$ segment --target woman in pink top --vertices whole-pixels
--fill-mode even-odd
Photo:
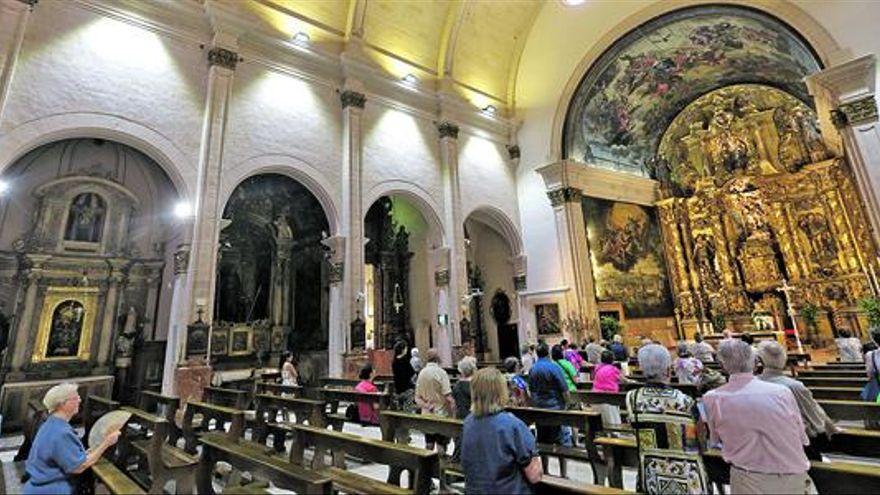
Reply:
[[[620,384],[621,370],[614,366],[614,357],[612,351],[604,350],[601,354],[601,362],[596,370],[592,390],[603,392],[620,392]]]
[[[355,390],[359,392],[370,393],[378,392],[378,388],[372,382],[373,369],[371,364],[368,363],[360,370],[359,375],[360,382],[355,386]],[[378,410],[378,404],[367,402],[358,402],[358,408],[359,418],[362,423],[375,425],[379,423]]]

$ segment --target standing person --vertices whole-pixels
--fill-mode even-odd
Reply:
[[[601,355],[601,362],[597,368],[593,382],[592,390],[602,392],[611,392],[616,393],[620,391],[620,385],[622,374],[621,370],[614,365],[614,357],[610,350],[604,350]]]
[[[623,343],[622,336],[616,333],[613,338],[609,348],[612,352],[614,356],[615,361],[627,362],[629,352],[626,347]]]
[[[550,351],[546,343],[542,343],[537,348],[536,352],[538,359],[530,372],[528,381],[532,406],[540,408],[559,410],[565,410],[569,395],[566,380],[560,367],[550,359]],[[539,442],[556,444],[566,446],[572,446],[572,442],[570,429],[550,426],[537,426],[537,437]]]
[[[755,365],[754,349],[742,340],[729,339],[719,343],[718,357],[723,367],[730,375],[729,383],[703,395],[708,423],[713,443],[721,440],[723,459],[731,465],[730,472],[731,493],[744,494],[770,493],[811,494],[812,482],[807,473],[810,465],[803,448],[809,442],[795,397],[789,389],[784,386],[757,379],[752,373]]]
[[[522,365],[522,373],[527,376],[529,372],[536,361],[536,357],[534,353],[535,349],[535,344],[522,345],[521,361]]]
[[[471,383],[473,412],[465,419],[462,432],[462,462],[467,482],[465,486],[465,494],[496,494],[526,495],[534,493],[532,485],[541,481],[543,466],[534,438],[526,424],[504,409],[507,403],[507,388],[504,377],[496,368],[489,367],[476,372]]]
[[[564,358],[562,347],[559,345],[554,345],[551,350],[551,355],[554,362],[562,369],[569,392],[573,392],[577,389],[576,384],[578,381],[578,374],[571,362]]]
[[[460,419],[464,419],[470,414],[471,404],[471,378],[477,369],[476,359],[471,356],[465,356],[459,362],[457,366],[459,373],[459,378],[456,384],[452,388],[452,393],[456,409],[455,414],[455,418]],[[452,458],[454,463],[459,463],[461,454],[461,437],[455,438],[455,444]]]
[[[414,347],[411,351],[411,355],[410,362],[412,368],[417,376],[423,368],[423,364],[420,356],[420,352],[418,348]]]
[[[697,425],[699,415],[695,400],[681,391],[669,386],[671,358],[666,348],[657,344],[650,344],[640,348],[638,352],[639,365],[645,376],[645,386],[628,392],[626,398],[627,409],[637,440],[639,454],[638,491],[650,494],[671,493],[708,493],[709,482],[701,455],[701,446],[698,440]]]
[[[709,362],[714,362],[714,348],[708,343],[704,341],[702,334],[698,332],[694,337],[695,343],[692,348],[692,356],[704,363]]]
[[[432,348],[427,351],[425,359],[427,363],[419,373],[416,384],[415,397],[416,403],[421,409],[422,414],[430,414],[443,417],[450,417],[456,410],[449,379],[447,372],[439,366],[440,360],[439,355],[436,349]],[[448,441],[443,435],[425,434],[426,450],[434,450],[435,443],[439,445],[441,452],[445,452]]]
[[[410,355],[408,346],[406,342],[402,340],[398,340],[394,345],[394,358],[392,364],[392,370],[394,385],[394,399],[398,410],[409,413],[414,413],[416,409],[414,398],[414,382],[415,372],[410,362]]]
[[[677,347],[678,358],[674,361],[674,370],[679,383],[684,384],[699,384],[701,381],[701,376],[703,369],[703,365],[701,361],[692,356],[690,351],[686,343],[680,342]]]
[[[579,373],[581,368],[585,363],[585,361],[578,351],[578,346],[574,343],[570,343],[568,349],[563,349],[564,358],[569,361],[573,366],[577,373]]]
[[[764,341],[758,344],[758,356],[763,364],[763,370],[759,378],[764,381],[785,386],[792,392],[797,403],[809,440],[809,445],[805,446],[805,451],[808,459],[822,461],[822,452],[828,448],[830,436],[839,431],[833,422],[813,397],[809,389],[801,382],[784,375],[787,362],[787,352],[777,341]]]
[[[49,416],[39,428],[35,436],[25,467],[28,479],[22,489],[23,494],[70,494],[74,493],[73,476],[80,474],[96,463],[107,449],[116,443],[120,435],[119,431],[109,432],[100,444],[86,451],[71,425],[70,420],[78,413],[81,401],[76,384],[63,383],[49,389],[43,399],[43,404],[49,412]]]
[[[379,407],[378,403],[361,401],[358,404],[359,421],[364,424],[375,425],[379,425],[379,415],[378,411]],[[359,371],[359,377],[360,381],[355,387],[355,391],[366,393],[377,393],[378,389],[372,381],[374,369],[369,362]]]
[[[595,366],[599,364],[601,360],[602,352],[606,349],[601,345],[596,343],[595,337],[589,337],[588,343],[586,347],[587,361]]]
[[[863,362],[863,356],[861,351],[862,347],[861,341],[858,338],[852,337],[848,330],[841,330],[839,333],[839,337],[835,340],[838,348],[839,358],[840,362],[857,363]]]
[[[292,351],[286,351],[284,355],[284,361],[281,368],[282,385],[298,385],[298,373],[294,364],[294,357]]]
[[[528,403],[528,386],[526,381],[523,377],[519,375],[519,362],[513,357],[508,357],[503,362],[502,366],[504,370],[504,375],[507,380],[510,398],[509,402],[512,406],[519,407],[527,407]]]

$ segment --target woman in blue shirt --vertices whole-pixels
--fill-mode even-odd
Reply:
[[[503,410],[508,398],[507,382],[501,372],[493,367],[487,367],[476,372],[471,381],[472,412],[464,421],[462,439],[461,459],[466,478],[465,489],[466,494],[533,494],[532,485],[541,480],[543,469],[534,438],[527,426],[512,414]]]
[[[23,488],[23,494],[73,494],[72,476],[82,473],[98,461],[106,449],[115,444],[119,436],[119,431],[109,433],[98,446],[86,451],[69,422],[72,417],[78,412],[81,400],[77,391],[77,385],[70,383],[64,383],[51,388],[45,395],[43,402],[50,414],[35,436],[25,467],[29,478]]]

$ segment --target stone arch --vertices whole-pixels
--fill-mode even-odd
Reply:
[[[394,180],[387,180],[373,186],[363,199],[364,209],[363,207],[364,216],[374,202],[383,196],[394,195],[399,195],[410,201],[420,212],[428,225],[431,233],[431,239],[435,244],[435,249],[446,245],[446,236],[441,219],[438,212],[442,211],[426,190],[415,184],[406,181]]]
[[[618,23],[587,51],[573,71],[558,100],[551,129],[550,154],[552,160],[562,160],[563,152],[564,128],[570,104],[581,82],[587,73],[605,52],[620,39],[639,26],[653,19],[683,8],[714,5],[724,5],[748,7],[765,13],[788,25],[804,39],[814,51],[823,65],[828,65],[834,57],[841,53],[841,47],[821,24],[795,4],[789,1],[781,2],[770,0],[725,0],[721,2],[714,0],[669,0],[649,5]]]
[[[253,157],[236,165],[231,169],[236,172],[236,176],[231,180],[225,181],[221,186],[219,205],[222,211],[234,191],[242,182],[251,177],[264,174],[279,174],[290,178],[301,184],[317,199],[323,210],[330,230],[329,235],[338,235],[340,222],[337,206],[332,193],[334,189],[329,180],[317,169],[308,163],[294,156],[270,154]]]
[[[465,216],[465,220],[472,218],[486,225],[497,232],[507,242],[513,256],[517,256],[523,254],[523,245],[519,229],[502,210],[496,207],[487,205],[480,205],[473,209]]]
[[[69,113],[44,117],[21,124],[8,132],[0,135],[0,174],[27,153],[43,145],[66,139],[87,138],[105,139],[129,146],[143,153],[157,163],[168,177],[181,200],[190,201],[195,197],[195,186],[186,180],[193,181],[195,167],[177,145],[164,135],[142,124],[110,114],[88,113]]]

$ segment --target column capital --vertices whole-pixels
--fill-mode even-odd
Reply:
[[[459,132],[459,126],[451,122],[447,121],[442,121],[436,124],[438,131],[440,139],[447,138],[457,139]]]
[[[838,108],[831,111],[831,120],[835,127],[842,128],[847,126],[856,125],[874,122],[878,121],[878,109],[876,101],[873,95],[869,95],[862,98],[839,105]]]
[[[340,98],[343,110],[344,109],[350,106],[355,108],[362,109],[365,107],[366,97],[364,93],[351,90],[345,90],[340,93]]]
[[[175,276],[185,274],[188,269],[190,257],[190,245],[183,245],[178,247],[173,256],[173,262],[174,274]]]
[[[328,275],[328,280],[330,284],[338,284],[342,282],[344,277],[345,270],[345,266],[343,261],[338,261],[336,262],[331,262]]]
[[[514,287],[516,291],[521,292],[527,290],[527,279],[525,274],[521,274],[513,277],[513,281]]]
[[[207,55],[209,64],[211,66],[219,66],[231,70],[235,70],[237,62],[239,61],[239,56],[237,52],[221,47],[214,47],[209,50]]]
[[[876,81],[876,56],[871,54],[828,68],[807,76],[804,80],[811,95],[816,96],[822,89],[828,92],[834,104],[841,104],[853,101],[875,93]]]
[[[513,145],[509,145],[506,147],[509,154],[509,158],[512,160],[517,160],[519,159],[521,155],[521,151],[519,146],[515,144]]]
[[[438,287],[447,286],[450,281],[450,271],[447,269],[443,269],[435,272],[434,275],[435,285]]]
[[[332,263],[337,263],[343,261],[345,256],[346,241],[346,237],[338,235],[333,236],[321,240],[321,244],[329,249],[329,261]]]
[[[547,195],[550,200],[552,206],[555,207],[561,206],[568,202],[579,202],[582,195],[582,190],[572,187],[561,187],[547,192]]]

